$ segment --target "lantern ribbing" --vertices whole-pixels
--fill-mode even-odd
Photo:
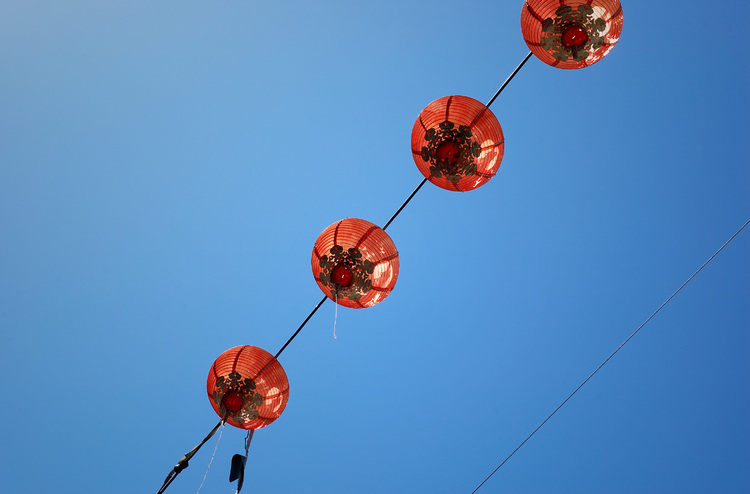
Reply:
[[[287,376],[281,364],[267,351],[251,345],[244,345],[231,348],[219,355],[210,368],[207,379],[207,395],[214,410],[228,424],[243,429],[257,429],[267,426],[278,418],[284,410],[289,396],[289,385]]]
[[[623,25],[623,16],[622,7],[619,0],[526,0],[521,13],[521,29],[524,40],[529,48],[539,60],[551,66],[562,69],[580,69],[590,66],[604,58],[614,47],[620,37]]]
[[[449,191],[463,192],[473,190],[487,183],[497,172],[502,161],[505,140],[500,123],[488,106],[475,99],[465,96],[454,95],[442,97],[432,102],[421,111],[413,126],[411,134],[411,150],[415,164],[421,173],[436,186]]]
[[[392,239],[383,229],[368,221],[356,218],[346,218],[330,225],[318,237],[312,250],[311,261],[312,273],[320,289],[337,304],[356,309],[370,307],[384,300],[392,291],[397,281],[399,268],[398,251]]]

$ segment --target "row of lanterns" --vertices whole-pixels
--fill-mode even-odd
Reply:
[[[466,96],[446,96],[433,101],[417,117],[411,133],[411,150],[417,169],[434,185],[450,191],[470,191],[487,183],[498,171],[504,153],[504,139],[502,129],[496,117],[485,104]],[[395,286],[399,270],[398,252],[393,241],[381,227],[362,219],[348,218],[332,224],[321,233],[313,247],[311,262],[313,277],[325,295],[339,305],[351,308],[371,307],[385,299]],[[526,0],[522,9],[521,24],[523,37],[531,51],[538,59],[554,67],[565,69],[583,68],[597,62],[610,52],[620,37],[623,19],[619,0]],[[284,410],[289,396],[289,383],[283,368],[273,355],[255,346],[237,346],[221,354],[212,365],[207,380],[207,393],[212,407],[223,421],[240,429],[255,430],[264,427],[278,418]]]

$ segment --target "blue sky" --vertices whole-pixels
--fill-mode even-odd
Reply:
[[[0,493],[156,492],[171,467],[218,421],[204,393],[209,366],[221,352],[236,345],[251,344],[275,353],[322,296],[310,273],[310,251],[320,231],[343,217],[359,217],[382,225],[421,180],[409,149],[411,127],[421,108],[439,97],[457,93],[486,101],[528,52],[519,31],[520,1],[418,1],[344,2],[0,0],[0,384]],[[388,230],[400,252],[400,276],[394,292],[370,310],[340,309],[333,339],[334,304],[327,302],[280,358],[290,380],[290,399],[283,416],[253,437],[245,489],[249,492],[470,492],[607,356],[750,217],[750,64],[740,20],[750,15],[748,2],[730,0],[714,11],[704,2],[624,2],[623,38],[604,60],[586,70],[558,71],[532,58],[492,107],[507,138],[504,159],[497,176],[477,191],[454,194],[427,184]],[[746,492],[750,482],[750,232],[743,232],[478,492]],[[201,493],[230,493],[229,458],[243,449],[244,432],[227,426]],[[216,444],[211,440],[167,492],[196,492]]]

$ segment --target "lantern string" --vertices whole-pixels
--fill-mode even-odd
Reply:
[[[334,303],[335,301],[335,313],[334,320],[333,333],[334,339],[337,339],[336,333],[337,315],[338,311],[338,307],[337,296],[338,290],[334,291],[335,298]]]
[[[427,178],[425,177],[421,182],[409,196],[406,200],[398,209],[387,222],[382,229],[385,231],[391,223],[401,212],[405,207],[417,193],[426,182]]]
[[[254,429],[249,429],[246,436],[245,441],[245,455],[247,458],[249,450],[249,449],[254,433]]]
[[[266,365],[258,374],[259,376],[274,361],[278,359],[281,354],[294,339],[326,300],[328,298],[324,296],[322,299],[309,314],[298,328],[276,354],[273,360]],[[500,94],[530,58],[533,52],[529,52],[518,66],[514,70],[485,106],[487,109],[495,101]],[[409,203],[429,179],[426,176],[407,198],[398,209],[385,224],[382,228],[385,231],[395,219]],[[334,324],[334,337],[335,335],[335,322]]]
[[[476,493],[516,452],[542,427],[607,363],[665,306],[711,261],[750,223],[750,219],[744,224],[707,260],[671,295],[619,346],[556,408],[507,456],[493,472],[482,481],[472,493]]]
[[[298,334],[317,311],[327,299],[329,297],[324,296],[321,300],[309,314],[291,337],[287,341],[276,354],[273,359],[276,360],[280,355]],[[269,363],[266,367],[271,364]]]
[[[177,464],[169,474],[157,494],[162,494],[178,474],[187,467],[189,461],[197,452],[216,432],[225,422],[223,418],[212,430],[203,441],[184,456]],[[329,298],[325,295],[312,310],[288,340],[284,344],[274,356],[273,359],[264,366],[254,379],[261,375],[273,362],[277,361],[279,356],[296,337],[326,300]],[[382,229],[386,230],[394,220],[409,203],[429,179],[426,176],[385,224]],[[485,107],[488,108],[520,70],[527,61],[531,57],[532,53],[530,52],[506,80],[490,100]],[[338,304],[336,299],[336,310],[334,322],[334,338],[336,338],[335,330],[337,319],[337,312]],[[210,468],[211,462],[208,463]],[[249,448],[249,441],[247,445]]]
[[[188,467],[188,462],[207,441],[215,434],[218,429],[224,425],[226,417],[220,421],[202,441],[182,458],[168,475],[157,494],[162,494],[181,471]],[[284,344],[274,356],[256,375],[253,379],[257,379],[273,362],[277,361],[279,356],[296,337],[326,300],[329,298],[325,295],[312,310],[288,340]],[[487,108],[495,101],[500,94],[525,64],[533,54],[530,51],[523,60],[510,75],[484,107]],[[426,176],[385,224],[381,229],[386,230],[394,220],[409,203],[424,185],[428,179]],[[476,489],[479,489],[518,449],[548,420],[558,410],[556,409],[520,446],[507,458],[501,464],[481,485]],[[202,483],[198,490],[200,491],[216,452],[219,441],[218,441],[212,457],[210,461]],[[249,432],[245,444],[246,458],[252,436],[252,431]],[[334,338],[336,338],[335,328],[336,328],[338,303],[336,298],[336,309],[334,321]],[[607,360],[613,356],[619,349],[617,349]],[[581,386],[593,376],[592,374]],[[571,395],[558,409],[573,395]],[[218,439],[221,440],[221,433]],[[573,394],[578,390],[576,389]]]
[[[216,430],[225,422],[221,420],[203,441],[181,459],[167,477],[162,487],[156,494],[162,494],[180,472],[188,466],[188,462],[206,441],[215,434]],[[272,360],[261,369],[254,379],[261,375],[273,362],[277,361],[279,356],[296,337],[326,300],[329,298],[325,295],[312,310],[288,340],[284,344],[274,356]],[[385,231],[395,219],[409,203],[429,179],[425,177],[390,218],[382,228]],[[496,99],[529,59],[533,53],[529,52],[523,60],[516,68],[506,80],[485,106],[488,108]],[[334,338],[336,338],[335,327],[336,329],[338,303],[336,299],[336,309],[334,321]]]
[[[197,452],[217,431],[225,422],[225,418],[219,421],[219,422],[199,444],[192,449],[180,459],[176,465],[168,475],[165,480],[161,488],[157,492],[157,494],[161,494],[166,490],[176,477],[180,473],[189,466],[189,461]]]
[[[505,88],[521,69],[530,58],[532,56],[532,52],[530,51],[523,60],[511,74],[501,86],[485,106],[489,108],[496,99]]]
[[[197,490],[195,494],[199,494],[200,491],[204,484],[213,461],[217,452],[219,444],[221,440],[223,433],[225,424],[222,424],[216,444],[211,458],[209,462],[205,473],[200,485]]]
[[[311,312],[308,315],[298,328],[274,356],[252,379],[255,380],[270,366],[277,361],[280,355],[301,331],[307,323],[327,299],[327,296],[324,296]]]
[[[236,474],[236,479],[230,472],[230,483],[234,480],[238,480],[237,488],[234,494],[239,494],[244,484],[244,479],[246,463],[249,456],[249,449],[254,433],[255,429],[248,429],[246,437],[244,443],[245,448],[245,452],[244,459],[240,463],[239,470]],[[234,467],[234,457],[233,459],[233,469]]]

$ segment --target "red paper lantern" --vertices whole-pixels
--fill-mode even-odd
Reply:
[[[280,363],[269,353],[257,347],[246,345],[232,348],[221,354],[212,365],[207,380],[207,393],[212,406],[218,415],[229,424],[242,429],[259,429],[276,420],[284,410],[289,397],[289,385],[287,377]]]
[[[341,305],[352,308],[362,308],[372,306],[386,298],[394,287],[398,276],[399,264],[398,253],[394,243],[384,230],[370,222],[361,219],[349,218],[333,223],[321,233],[314,245],[311,262],[313,274],[321,290],[331,299]]]
[[[468,191],[479,187],[491,179],[497,171],[502,160],[504,149],[504,138],[501,126],[492,112],[482,103],[466,96],[447,96],[432,102],[421,112],[414,125],[411,136],[411,147],[414,160],[421,173],[434,184],[444,189],[454,191]]]
[[[521,15],[521,25],[523,37],[531,51],[543,62],[555,67],[566,69],[576,69],[588,66],[599,61],[610,52],[619,39],[622,30],[623,20],[622,8],[619,0],[526,0]]]

